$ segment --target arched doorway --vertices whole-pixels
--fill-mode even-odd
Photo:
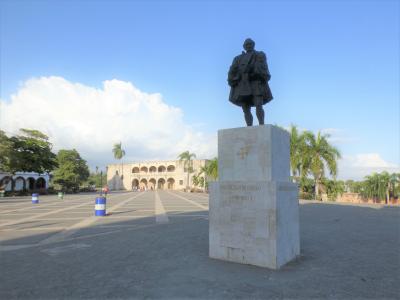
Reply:
[[[146,179],[142,179],[140,182],[140,188],[148,189],[147,188],[147,180]]]
[[[13,180],[12,177],[8,176],[6,176],[0,180],[0,186],[2,189],[3,187],[5,191],[11,191],[12,187]]]
[[[154,190],[155,190],[156,186],[156,179],[153,178],[149,180],[149,189]]]
[[[167,171],[170,172],[174,172],[175,170],[175,166],[171,165],[170,164],[167,168]]]
[[[152,166],[149,168],[149,172],[151,173],[155,173],[157,170],[158,169],[154,166]]]
[[[132,170],[132,173],[139,173],[139,168],[138,167],[134,167]]]
[[[158,181],[158,185],[157,188],[162,190],[163,188],[164,190],[165,180],[162,178],[161,177]]]
[[[158,172],[165,172],[166,170],[165,166],[162,165],[158,167]]]
[[[167,181],[167,187],[169,190],[173,190],[174,189],[175,181],[173,178],[169,178]]]
[[[36,189],[45,189],[46,187],[46,183],[44,178],[40,177],[36,180],[35,188],[36,186]]]
[[[140,169],[141,174],[142,173],[147,173],[148,172],[148,168],[144,166]]]
[[[139,180],[137,179],[133,179],[132,182],[132,190],[135,190],[139,188]]]
[[[31,177],[30,177],[27,179],[28,183],[28,190],[34,190],[35,188],[35,179]]]
[[[25,190],[25,179],[22,177],[17,177],[15,180],[15,185],[14,190],[16,191],[20,191]]]

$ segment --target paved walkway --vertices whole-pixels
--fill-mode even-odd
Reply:
[[[30,198],[0,199],[0,299],[38,299],[63,299],[194,298],[230,299],[235,298],[283,298],[306,299],[315,298],[366,299],[400,299],[400,207],[344,205],[304,202],[300,205],[301,235],[301,257],[278,271],[208,259],[208,195],[167,191],[149,192],[112,193],[107,198],[107,211],[109,215],[105,217],[94,217],[94,200],[97,195],[67,195],[62,201],[55,196],[42,196],[38,205],[31,204]]]

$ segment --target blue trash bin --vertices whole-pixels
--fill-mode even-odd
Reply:
[[[97,197],[95,203],[95,216],[106,216],[106,198],[104,197]]]
[[[32,196],[32,203],[35,204],[39,203],[39,194],[35,193],[33,193]]]

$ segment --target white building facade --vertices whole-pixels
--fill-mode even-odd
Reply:
[[[107,183],[110,190],[133,190],[137,188],[152,190],[161,189],[178,190],[182,190],[186,188],[186,186],[193,187],[193,176],[197,176],[199,174],[201,167],[205,166],[207,160],[195,159],[192,162],[192,172],[189,173],[189,183],[188,181],[188,175],[184,167],[184,163],[178,160],[154,161],[150,161],[119,164],[112,164],[107,166]],[[204,173],[200,176],[204,177]]]
[[[40,190],[44,190],[48,188],[50,178],[48,174],[40,174],[28,172],[17,172],[13,177],[10,173],[0,172],[0,189],[4,189],[6,191],[12,191],[12,185],[14,185],[14,191],[22,191],[26,190],[29,191]]]

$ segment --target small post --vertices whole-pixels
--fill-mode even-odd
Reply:
[[[37,193],[33,193],[32,196],[32,203],[34,204],[38,204],[39,202],[39,194]]]
[[[95,216],[106,216],[106,198],[101,196],[102,197],[97,197],[95,203]]]
[[[100,190],[100,196],[104,195],[103,194],[103,190],[102,177],[103,173],[101,170],[100,174],[101,178],[100,179],[101,184],[100,185],[101,189]]]

